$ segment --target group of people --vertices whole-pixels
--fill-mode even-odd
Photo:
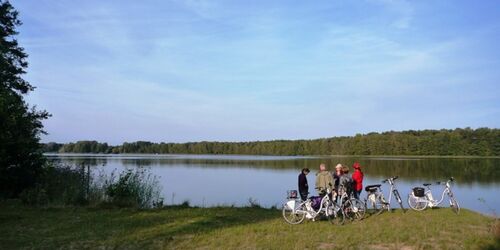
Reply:
[[[316,173],[315,189],[316,189],[321,197],[326,193],[328,188],[332,188],[338,193],[340,187],[344,187],[346,192],[351,193],[358,199],[363,187],[362,184],[364,175],[361,170],[361,166],[357,161],[351,167],[355,170],[350,176],[349,173],[350,170],[348,166],[340,164],[340,163],[335,166],[335,171],[331,172],[327,170],[326,164],[321,163],[319,167],[319,172]],[[309,193],[309,185],[306,177],[310,172],[309,168],[304,168],[299,175],[298,180],[299,193],[302,200],[306,200]]]

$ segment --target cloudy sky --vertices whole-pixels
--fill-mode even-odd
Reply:
[[[468,127],[500,127],[500,3],[496,1],[405,1],[401,0],[319,1],[135,1],[12,0],[23,22],[18,39],[29,55],[30,66],[26,78],[38,89],[27,97],[30,103],[53,114],[44,124],[49,135],[43,137],[43,141],[65,142],[90,139],[116,144],[126,141],[147,140],[157,142],[216,141],[237,141],[331,137],[376,131]]]

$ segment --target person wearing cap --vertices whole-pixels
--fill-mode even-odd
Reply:
[[[353,185],[354,190],[354,194],[355,198],[359,199],[360,194],[362,190],[363,186],[362,184],[364,175],[362,171],[361,172],[361,167],[359,163],[357,162],[353,163],[354,173],[353,172],[352,177],[354,184]]]
[[[334,181],[332,175],[326,170],[326,166],[323,162],[321,165],[320,163],[320,170],[316,175],[316,188],[319,194],[322,196],[326,194],[328,188],[332,189],[334,184]]]
[[[298,177],[298,183],[299,193],[302,200],[305,201],[307,198],[309,192],[308,191],[308,182],[306,176],[311,171],[307,168],[303,168],[301,172]]]
[[[336,194],[338,194],[335,197],[335,202],[338,202],[338,200],[340,196],[338,195],[340,191],[339,188],[340,180],[344,173],[343,172],[343,165],[340,163],[338,163],[335,167],[335,172],[333,173],[334,185],[334,189]]]
[[[338,163],[335,167],[335,172],[333,173],[334,185],[335,190],[338,192],[339,181],[340,177],[343,173],[342,168],[342,164]]]

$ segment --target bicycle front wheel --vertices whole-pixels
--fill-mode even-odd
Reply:
[[[406,211],[403,205],[403,202],[401,197],[397,189],[396,189],[394,190],[393,191],[394,195],[401,208],[403,211],[404,212]]]
[[[460,207],[458,203],[454,197],[452,196],[454,195],[449,195],[450,203],[450,207],[452,208],[453,212],[456,212],[454,213],[459,214],[460,210]]]
[[[420,211],[424,210],[427,206],[428,205],[427,200],[426,200],[423,198],[417,197],[412,194],[408,195],[408,204],[410,208],[416,211]]]
[[[306,211],[304,204],[300,204],[296,209],[291,208],[285,204],[283,207],[282,213],[283,217],[287,223],[294,225],[296,224],[300,224],[305,218],[305,209]]]

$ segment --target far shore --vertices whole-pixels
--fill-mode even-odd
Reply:
[[[258,157],[268,157],[299,158],[354,158],[358,157],[365,158],[386,158],[395,159],[400,158],[404,159],[419,158],[461,158],[468,159],[466,158],[485,159],[500,159],[500,156],[482,156],[452,155],[262,155],[240,154],[171,154],[149,153],[122,153],[118,154],[112,153],[67,153],[51,152],[47,152],[43,155],[50,156],[119,156],[135,156],[133,155],[142,156],[208,156],[212,157],[216,156],[245,157],[251,156]]]

